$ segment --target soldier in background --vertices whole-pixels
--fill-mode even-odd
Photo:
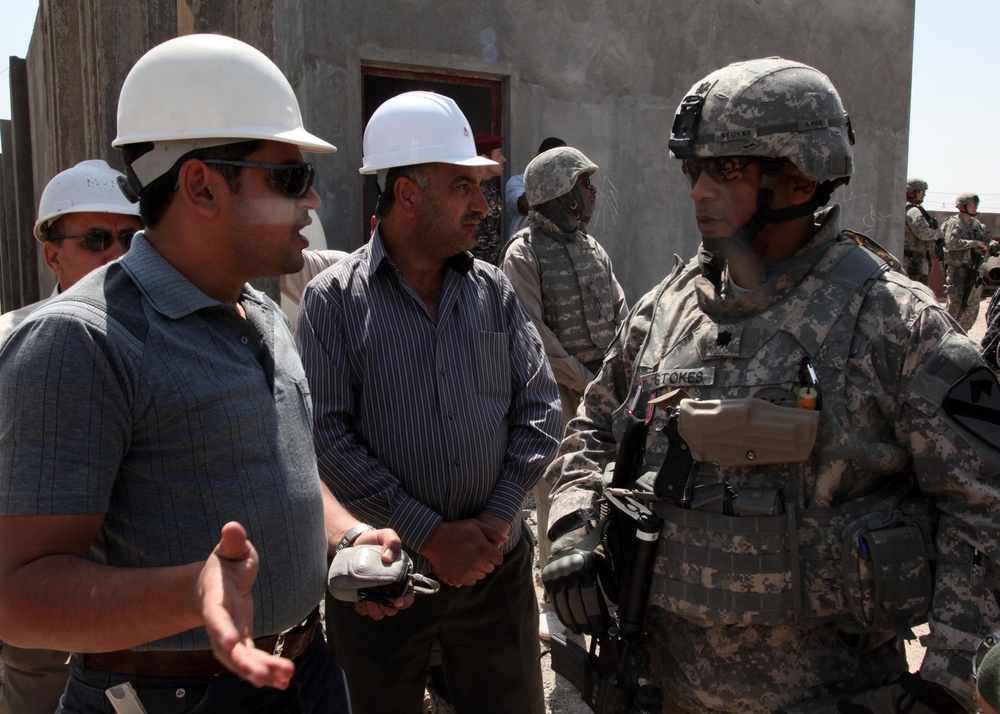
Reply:
[[[549,475],[555,482],[551,512],[552,564],[567,574],[586,561],[573,547],[592,526],[605,467],[614,462],[630,413],[651,418],[636,471],[638,490],[678,484],[696,498],[649,501],[663,522],[645,620],[659,686],[676,704],[664,711],[880,714],[901,711],[924,714],[973,710],[972,648],[1000,619],[987,576],[1000,554],[1000,453],[995,426],[968,417],[1000,407],[1000,387],[970,340],[959,332],[927,290],[895,271],[840,230],[840,207],[823,208],[853,173],[853,130],[830,79],[811,67],[776,57],[732,64],[696,82],[678,107],[669,146],[688,179],[703,248],[687,264],[677,258],[672,274],[634,306],[566,433]],[[931,625],[920,673],[908,673],[901,638],[909,624],[927,617]],[[668,460],[669,424],[688,442],[693,468],[657,472]],[[666,400],[677,382],[688,384],[678,417]],[[557,608],[573,584],[568,576],[552,588]],[[802,429],[778,454],[773,444],[794,431]],[[575,588],[589,587],[582,571]]]
[[[596,206],[597,192],[590,179],[599,168],[576,148],[560,147],[545,151],[530,162],[525,171],[526,196],[530,206],[529,227],[519,232],[505,250],[502,265],[520,301],[541,336],[547,358],[558,383],[564,423],[574,417],[585,388],[599,369],[606,349],[611,343],[628,310],[625,295],[613,272],[611,259],[597,240],[585,232],[584,226]],[[544,536],[548,526],[550,484],[542,478],[535,486],[539,563],[546,564],[550,554],[550,544]],[[540,637],[548,639],[552,623],[540,619]]]
[[[512,175],[505,185],[505,205],[508,215],[508,238],[512,238],[519,232],[528,226],[528,215],[530,208],[525,194],[524,173]],[[548,137],[539,144],[536,156],[552,148],[566,146],[566,142],[557,137]]]
[[[927,286],[929,276],[933,268],[934,250],[943,241],[937,219],[929,215],[922,205],[928,186],[926,182],[918,178],[911,178],[907,180],[906,197],[906,208],[904,234],[904,268],[907,276]]]
[[[978,194],[964,193],[958,196],[955,203],[958,213],[945,219],[941,230],[945,240],[945,283],[948,313],[967,331],[974,325],[978,316],[982,292],[982,268],[987,251],[994,252],[997,248],[985,226],[977,219],[979,202]]]

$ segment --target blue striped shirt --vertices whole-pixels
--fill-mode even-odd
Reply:
[[[556,452],[561,434],[562,417],[556,384],[543,352],[541,341],[505,276],[498,269],[462,253],[449,260],[436,319],[388,257],[378,231],[368,244],[315,279],[304,292],[298,327],[299,347],[313,396],[315,437],[320,473],[342,504],[358,517],[376,526],[396,529],[419,570],[426,571],[429,563],[418,553],[440,522],[471,518],[484,510],[514,524],[503,552],[509,551],[520,538],[520,512],[530,491]]]

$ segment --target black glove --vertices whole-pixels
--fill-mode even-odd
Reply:
[[[841,714],[966,714],[965,708],[942,686],[922,679],[918,673],[905,673],[896,682],[837,701],[837,711]]]
[[[605,563],[600,551],[571,548],[553,555],[541,571],[542,582],[559,620],[575,634],[592,634],[605,630],[609,619],[607,604],[598,582],[600,572]]]

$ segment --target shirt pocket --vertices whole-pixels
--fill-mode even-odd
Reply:
[[[481,331],[474,335],[476,350],[475,355],[475,372],[479,390],[483,395],[509,397],[511,389],[510,359],[508,335],[502,332],[489,332]]]

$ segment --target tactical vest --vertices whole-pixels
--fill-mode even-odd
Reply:
[[[919,251],[929,251],[928,247],[924,244],[911,228],[909,222],[904,221],[904,250],[912,252]],[[934,229],[938,229],[937,220],[927,214],[920,204],[907,202],[906,207],[907,215],[911,209],[917,209],[925,219],[930,227]]]
[[[954,267],[973,267],[973,251],[971,247],[957,248],[951,247],[952,242],[950,238],[953,225],[958,224],[958,240],[983,240],[973,219],[967,222],[963,222],[956,216],[951,216],[946,220],[943,231],[946,242],[945,247],[945,264]]]
[[[875,348],[854,336],[857,316],[868,289],[887,271],[885,262],[841,235],[815,249],[822,254],[812,265],[800,265],[748,297],[722,302],[695,262],[681,269],[661,285],[650,328],[636,360],[630,394],[641,381],[647,394],[682,386],[692,399],[762,399],[795,409],[800,364],[808,358],[818,375],[821,404],[818,435],[806,462],[754,466],[752,448],[740,466],[721,467],[705,461],[698,464],[695,485],[709,493],[726,483],[749,508],[732,516],[710,501],[698,511],[660,502],[653,509],[664,519],[650,595],[652,604],[705,625],[812,625],[836,621],[853,633],[919,621],[930,606],[934,506],[915,494],[909,457],[887,427],[872,444],[872,430],[859,435],[847,407],[847,360]],[[661,466],[666,448],[664,413],[655,411],[648,433],[642,471],[654,472]],[[840,497],[835,487],[849,483],[854,496]],[[618,438],[625,414],[618,413],[615,420]]]
[[[545,323],[555,334],[566,351],[594,372],[599,368],[606,349],[614,339],[617,329],[611,278],[591,238],[578,231],[570,236],[557,236],[532,223],[529,233],[523,233],[525,242],[533,250],[538,264]]]

